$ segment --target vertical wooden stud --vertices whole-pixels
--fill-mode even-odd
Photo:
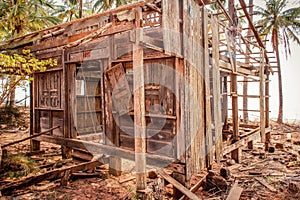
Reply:
[[[68,70],[66,65],[65,64],[65,50],[62,50],[62,63],[63,69],[62,86],[62,93],[61,98],[64,94],[64,98],[63,98],[61,103],[63,103],[64,121],[63,134],[65,138],[70,138],[69,117],[69,106],[70,106],[68,101],[70,97],[69,96],[69,89],[68,87],[72,85],[73,87],[73,84],[68,83]],[[61,147],[62,153],[62,158],[64,159],[71,158],[72,154],[72,148],[64,146]]]
[[[145,190],[146,186],[146,131],[145,108],[145,102],[144,79],[143,56],[143,49],[140,44],[140,41],[142,41],[142,10],[140,7],[135,9],[136,13],[135,23],[136,29],[136,40],[133,46],[133,56],[134,86],[134,123],[135,145],[135,152],[136,174],[136,188],[138,196],[144,198],[143,194],[139,191]]]
[[[205,131],[206,137],[205,135],[206,143],[206,165],[209,169],[212,164],[214,159],[213,143],[212,124],[211,98],[209,97],[211,96],[210,91],[210,67],[209,62],[208,41],[208,15],[207,11],[203,8],[202,9],[202,22],[203,54],[203,59],[204,81],[204,86],[205,94],[204,92],[205,108]]]
[[[35,111],[35,105],[36,99],[35,101],[35,96],[36,90],[35,92],[35,87],[34,87],[36,83],[35,82],[31,82],[30,85],[30,135],[34,135],[36,129],[36,125],[35,121],[37,117],[36,115],[37,113]],[[40,149],[40,142],[36,140],[30,140],[31,146],[31,151],[39,151]],[[39,118],[39,115],[38,116]]]
[[[262,142],[266,142],[265,129],[265,112],[264,105],[265,107],[264,96],[265,95],[264,88],[264,83],[265,85],[264,78],[264,69],[265,65],[264,60],[264,49],[262,49],[261,52],[261,62],[259,75],[260,77],[260,122],[261,136],[261,140]]]
[[[216,159],[218,163],[219,163],[221,159],[222,149],[222,130],[221,111],[221,107],[220,86],[220,81],[219,60],[219,29],[217,20],[214,16],[211,21],[212,25],[212,62],[213,94],[213,107],[214,119],[215,141],[215,147]]]

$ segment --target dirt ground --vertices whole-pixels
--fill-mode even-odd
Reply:
[[[294,124],[293,125],[287,124],[279,125],[272,121],[271,126],[272,130],[271,135],[271,147],[267,153],[264,150],[263,144],[256,142],[252,151],[244,147],[242,162],[237,164],[228,156],[223,159],[220,164],[214,164],[212,169],[200,188],[195,193],[201,199],[226,199],[234,183],[243,189],[242,194],[240,199],[249,199],[253,200],[264,199],[300,199],[300,124]],[[133,173],[126,174],[116,177],[109,174],[108,165],[103,165],[98,167],[92,172],[95,176],[91,178],[69,178],[63,187],[61,179],[46,180],[28,187],[13,191],[8,195],[2,194],[1,199],[71,199],[75,200],[90,199],[136,199],[135,192],[135,181]],[[66,166],[75,165],[75,161],[69,160],[62,161],[60,147],[52,144],[42,143],[40,154],[30,156],[41,169],[27,175],[27,177],[42,173],[55,168],[62,168]],[[23,121],[15,126],[11,126],[2,124],[0,131],[0,144],[2,145],[28,136],[28,125],[24,127],[24,123],[29,123],[28,112],[26,110]],[[172,193],[172,185],[166,184],[163,192],[157,188],[162,180],[159,176],[155,176],[148,179],[148,186],[152,188],[151,199],[171,199]],[[13,154],[30,152],[30,147],[29,140],[7,148],[9,154]],[[0,189],[11,183],[21,180],[25,177],[19,177],[9,176],[5,170],[2,170],[0,176]],[[203,170],[203,174],[198,175],[193,178],[192,184],[196,183],[207,172]],[[158,191],[162,192],[160,194],[156,193]]]

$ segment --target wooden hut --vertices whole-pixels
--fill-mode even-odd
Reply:
[[[86,151],[97,154],[110,156],[110,165],[118,169],[120,158],[135,160],[137,171],[144,172],[146,164],[166,167],[171,166],[177,180],[188,185],[191,176],[212,165],[215,161],[219,162],[225,154],[232,153],[233,159],[240,160],[240,147],[247,142],[260,138],[265,142],[266,129],[269,125],[268,78],[272,68],[262,40],[251,21],[247,5],[241,0],[238,9],[233,4],[229,5],[229,11],[221,7],[221,13],[209,13],[204,4],[210,4],[210,1],[183,0],[155,0],[131,4],[85,18],[79,19],[25,35],[2,44],[1,49],[17,50],[23,48],[29,48],[39,59],[56,58],[59,66],[34,74],[34,80],[31,86],[31,134],[35,134],[55,126],[61,127],[31,142],[33,150],[39,149],[41,140],[61,145],[63,150],[63,156],[68,157],[74,151],[81,152]],[[242,108],[238,101],[238,97],[259,99],[260,126],[241,123],[238,110]],[[260,94],[244,96],[238,93],[239,77],[244,77],[243,81],[258,83],[257,88]],[[145,187],[145,173],[137,173],[138,190]],[[246,18],[247,27],[239,27],[236,18]],[[237,17],[236,9],[244,14]]]

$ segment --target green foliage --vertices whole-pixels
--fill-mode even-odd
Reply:
[[[137,1],[135,0],[98,0],[94,3],[93,10],[96,12],[100,12],[116,7],[130,3]]]
[[[17,75],[24,76],[30,76],[33,72],[38,71],[44,71],[46,70],[46,66],[48,66],[52,67],[57,65],[57,61],[52,59],[42,60],[40,60],[34,57],[32,53],[30,53],[30,50],[24,50],[23,49],[22,54],[17,54],[9,55],[1,53],[0,54],[0,68],[1,72]]]
[[[24,50],[23,49],[22,54],[17,54],[9,55],[0,53],[0,68],[1,72],[7,73],[15,75],[24,76],[22,77],[30,76],[33,72],[38,71],[44,71],[48,68],[45,67],[48,66],[52,67],[57,65],[57,61],[52,59],[42,60],[40,60],[34,57],[32,53],[30,53],[30,50]]]
[[[1,77],[3,81],[2,82],[0,93],[0,106],[4,102],[5,98],[9,95],[11,91],[15,89],[22,81],[27,80],[32,80],[32,74],[35,72],[40,72],[44,71],[49,67],[53,67],[57,65],[57,60],[53,59],[40,60],[34,57],[30,50],[23,50],[21,55],[15,53],[11,55],[9,54],[0,53],[0,69]]]
[[[3,160],[3,168],[6,172],[9,177],[12,178],[16,178],[29,175],[30,173],[34,173],[38,171],[39,169],[39,168],[36,162],[30,158],[23,155],[17,154],[19,155],[8,155],[8,157]]]
[[[23,0],[9,0],[5,1],[0,1],[0,36],[2,40],[20,36],[30,32],[42,29],[51,25],[59,24],[62,21],[58,18],[52,15],[52,13],[55,8],[54,4],[48,0],[29,0],[31,1]]]

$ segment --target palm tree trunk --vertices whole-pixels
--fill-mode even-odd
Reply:
[[[83,0],[79,0],[79,18],[82,18],[83,8]]]
[[[279,123],[283,123],[283,99],[282,82],[281,66],[280,62],[279,49],[278,36],[277,38],[276,53],[278,68],[278,88],[279,102],[278,115],[277,122]]]

